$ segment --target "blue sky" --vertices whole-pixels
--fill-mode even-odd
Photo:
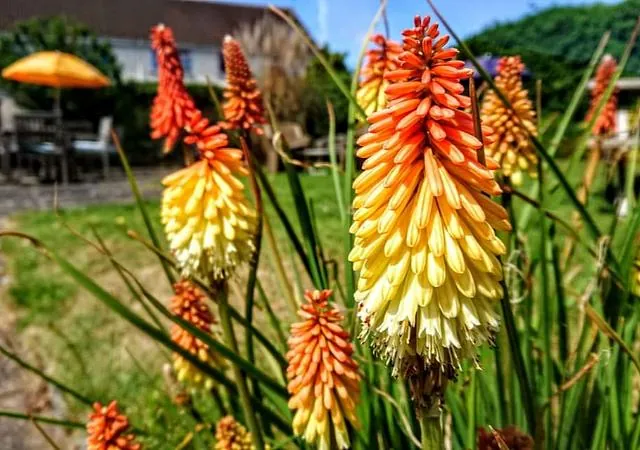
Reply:
[[[223,0],[232,3],[266,5],[271,3],[277,6],[293,8],[319,44],[327,42],[332,50],[337,51],[348,52],[349,65],[354,65],[361,42],[376,11],[380,0]],[[596,3],[588,0],[433,0],[450,24],[458,34],[464,37],[471,35],[497,22],[513,20],[541,9],[556,5],[575,5]],[[392,35],[397,37],[402,29],[410,26],[414,15],[431,13],[426,0],[388,0],[388,15]],[[601,0],[597,3],[616,3],[620,0]]]

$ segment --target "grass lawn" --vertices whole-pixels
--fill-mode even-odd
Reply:
[[[162,435],[167,429],[161,425],[167,420],[174,424],[167,448],[174,448],[195,425],[192,418],[171,407],[163,375],[163,367],[168,361],[151,340],[126,323],[77,285],[53,263],[22,240],[5,239],[0,242],[0,251],[7,260],[12,279],[8,292],[17,318],[18,333],[31,352],[25,358],[30,361],[43,361],[45,371],[87,396],[104,402],[114,398],[124,404],[130,417],[137,417],[136,424]],[[155,256],[125,234],[129,228],[146,237],[145,227],[135,205],[96,205],[62,211],[63,220],[84,236],[95,240],[92,233],[95,229],[117,259],[132,270],[143,284],[160,299],[169,300],[171,291]],[[11,228],[36,236],[94,278],[105,288],[122,299],[131,298],[126,287],[107,259],[72,233],[53,212],[27,212],[10,217]],[[302,184],[321,223],[319,228],[327,258],[338,258],[342,248],[341,227],[331,177],[325,174],[302,176]],[[293,318],[279,294],[276,278],[270,264],[269,243],[265,237],[259,276],[276,313],[288,322]],[[267,208],[277,244],[292,284],[294,271],[302,273],[285,233],[268,201]],[[274,188],[283,208],[299,230],[294,213],[295,206],[284,175],[277,175],[272,178]],[[160,235],[159,200],[150,200],[146,205]],[[82,422],[87,410],[70,399],[70,406]],[[243,287],[241,281],[231,288],[240,307],[239,293]],[[144,316],[144,311],[133,298],[127,304]],[[157,441],[149,448],[165,448]],[[256,321],[267,320],[258,312]],[[303,277],[302,285],[309,287],[309,281]],[[174,417],[160,417],[169,413],[178,415]],[[207,412],[207,405],[201,405],[201,410]]]
[[[175,448],[196,424],[192,417],[171,406],[162,372],[167,360],[155,345],[78,287],[52,263],[24,242],[6,239],[0,242],[0,250],[8,259],[12,280],[9,291],[17,317],[18,332],[32,350],[26,359],[43,361],[45,370],[85,395],[103,402],[115,398],[125,405],[129,416],[136,418],[135,423],[151,432],[150,448]],[[83,235],[92,238],[92,229],[97,230],[117,259],[133,270],[143,284],[161,299],[169,299],[171,292],[155,256],[127,236],[125,230],[131,229],[146,237],[144,225],[135,205],[99,205],[63,211],[64,219]],[[128,292],[108,261],[70,232],[52,212],[29,212],[11,217],[12,228],[34,235],[58,251],[120,298],[129,298]],[[302,176],[302,183],[308,197],[312,202],[326,256],[342,263],[342,231],[331,177],[326,174]],[[279,292],[278,281],[270,264],[268,240],[264,239],[264,251],[260,266],[259,277],[278,316],[287,324],[292,318]],[[294,273],[302,273],[281,225],[269,204],[265,199],[270,221],[291,282],[295,282]],[[588,207],[605,234],[611,220],[613,208],[603,197],[604,176],[600,176],[593,190],[594,195]],[[271,179],[278,198],[297,229],[295,206],[284,175],[277,175]],[[548,207],[567,221],[571,221],[571,207],[565,195],[559,190],[547,193]],[[534,212],[532,219],[520,237],[526,246],[537,246],[539,241],[538,215]],[[585,280],[590,275],[592,257],[580,249],[575,261],[583,266]],[[160,232],[158,200],[151,200],[148,204],[150,215],[156,219],[156,229]],[[195,448],[204,448],[208,445],[206,437],[195,440]],[[71,403],[72,411],[83,417],[87,410]],[[207,416],[206,398],[195,398]],[[581,176],[577,169],[570,177],[575,184]],[[572,287],[579,293],[581,286],[580,275]],[[131,299],[130,306],[144,315],[140,306]],[[167,438],[162,442],[153,440],[156,433]],[[310,282],[304,278],[300,284],[309,288]],[[262,313],[257,313],[256,321],[265,320]],[[523,205],[515,199],[517,212]],[[521,190],[528,193],[530,187],[524,186]],[[232,293],[242,289],[239,284]]]

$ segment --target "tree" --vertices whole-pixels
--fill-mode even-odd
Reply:
[[[601,4],[571,7],[554,7],[540,11],[513,22],[494,25],[468,39],[467,43],[475,54],[491,53],[498,56],[519,54],[535,78],[542,79],[545,109],[563,109],[604,32],[611,29],[611,37],[606,51],[619,59],[630,36],[640,9],[640,0],[627,0],[620,3],[611,5]],[[625,69],[625,74],[629,76],[640,76],[640,51],[637,44]]]
[[[62,97],[62,107],[65,117],[97,120],[100,116],[113,114],[115,107],[115,93],[120,83],[121,69],[117,61],[110,43],[100,39],[86,26],[63,16],[45,18],[39,17],[16,23],[13,30],[0,36],[0,67],[5,67],[17,60],[34,52],[45,50],[57,50],[73,54],[94,65],[112,80],[114,86],[108,89],[90,91],[77,89],[64,90]],[[31,109],[52,110],[55,92],[50,88],[2,80],[0,86],[16,99],[19,104]]]
[[[307,132],[312,136],[317,137],[327,135],[329,128],[329,120],[327,110],[327,100],[331,102],[334,108],[336,116],[336,128],[338,132],[345,131],[347,127],[349,102],[333,81],[317,58],[313,58],[307,68],[305,80],[305,120]],[[345,63],[346,53],[332,53],[326,45],[321,51],[346,86],[350,85],[351,75]]]

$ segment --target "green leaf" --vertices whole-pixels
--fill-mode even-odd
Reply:
[[[151,241],[156,248],[162,248],[160,241],[157,235],[147,210],[135,177],[132,171],[125,153],[121,146],[119,139],[116,133],[112,130],[111,132],[113,140],[128,180],[138,208],[141,214]],[[176,281],[174,274],[172,273],[164,259],[160,258],[160,262],[167,278],[172,286]]]

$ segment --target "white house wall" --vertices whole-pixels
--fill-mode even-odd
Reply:
[[[122,67],[122,78],[127,81],[148,82],[153,82],[157,80],[157,76],[153,69],[152,54],[149,41],[140,41],[117,39],[112,39],[111,43],[115,54]],[[222,83],[224,79],[224,74],[221,69],[221,53],[219,47],[181,45],[180,49],[189,52],[191,59],[191,73],[185,73],[185,82],[190,83],[198,83],[205,84],[208,77],[213,83],[218,84]]]

